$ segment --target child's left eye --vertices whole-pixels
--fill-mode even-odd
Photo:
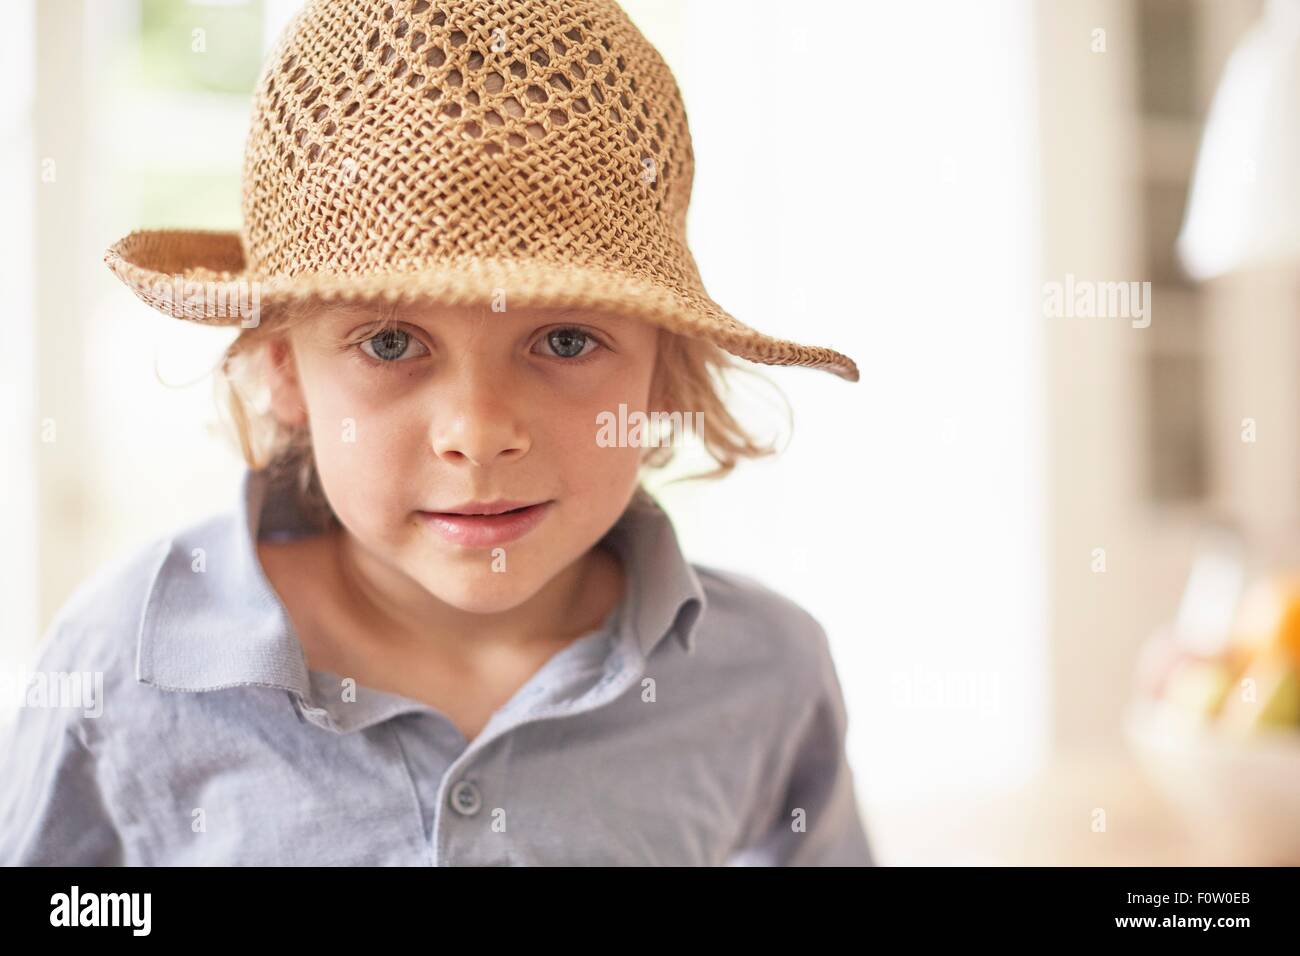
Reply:
[[[566,327],[553,330],[545,334],[541,340],[551,349],[551,356],[572,363],[579,363],[588,359],[596,349],[604,346],[592,335],[579,328]],[[594,346],[590,351],[584,351],[588,345]]]
[[[425,348],[418,340],[402,329],[386,329],[360,343],[360,348],[369,356],[381,362],[392,363],[411,358],[420,357],[420,353],[406,354],[412,344]]]

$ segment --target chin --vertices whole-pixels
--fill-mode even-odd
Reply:
[[[532,596],[536,589],[526,586],[526,582],[517,574],[491,572],[490,568],[471,571],[460,569],[447,574],[439,575],[436,581],[421,581],[423,585],[441,601],[464,612],[486,615],[510,611]]]

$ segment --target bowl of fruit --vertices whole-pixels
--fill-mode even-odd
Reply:
[[[1300,865],[1300,571],[1265,573],[1243,589],[1239,572],[1234,586],[1230,565],[1220,563],[1217,583],[1202,564],[1199,583],[1195,568],[1177,620],[1156,633],[1141,650],[1137,684],[1125,721],[1125,735],[1143,770],[1186,824],[1190,836],[1218,863]]]

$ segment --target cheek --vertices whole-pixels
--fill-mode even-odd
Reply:
[[[344,456],[360,449],[368,456],[383,456],[391,446],[393,435],[410,434],[411,422],[402,420],[410,416],[403,410],[409,405],[401,400],[401,392],[393,390],[392,383],[366,371],[353,359],[342,355],[319,359],[303,368],[301,374],[312,424],[313,436],[322,439],[322,454],[331,448]]]
[[[581,426],[565,430],[558,434],[547,434],[546,441],[559,452],[557,461],[569,474],[571,488],[597,488],[614,481],[631,481],[637,474],[642,449],[618,444],[606,446],[597,443],[597,434],[600,428],[596,418],[596,411],[592,411],[590,415],[584,416]],[[610,413],[617,419],[617,407]]]
[[[646,412],[649,385],[633,369],[630,373],[603,383],[574,400],[554,403],[552,412],[538,422],[535,437],[556,452],[555,465],[565,472],[565,486],[577,497],[592,499],[611,496],[617,497],[630,490],[637,478],[643,449],[619,442],[609,445],[598,442],[602,421],[627,419],[636,411]]]
[[[313,451],[323,488],[343,523],[356,529],[376,520],[375,502],[403,501],[402,477],[412,474],[412,462],[403,459],[413,454],[409,437],[420,424],[405,421],[400,406],[347,370],[347,362],[342,358],[300,369],[309,414]]]

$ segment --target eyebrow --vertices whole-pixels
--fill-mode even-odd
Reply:
[[[429,334],[437,334],[438,327],[445,327],[437,315],[430,316],[426,311],[415,315],[402,315],[400,310],[405,304],[366,300],[341,300],[323,304],[322,319],[326,322],[369,320],[377,323],[374,331],[403,323],[417,327]],[[470,319],[474,329],[484,328],[491,315],[511,316],[520,321],[531,319],[549,324],[571,322],[577,325],[584,322],[599,323],[603,321],[611,324],[610,334],[633,318],[613,309],[593,309],[576,306],[546,307],[523,307],[498,313],[485,306],[480,306],[477,316]],[[546,315],[529,314],[520,319],[521,313],[533,313],[540,310]]]
[[[369,317],[381,317],[386,314],[390,314],[395,311],[392,306],[377,302],[359,301],[344,301],[325,303],[319,310],[318,314],[326,318],[336,318],[362,316]]]

